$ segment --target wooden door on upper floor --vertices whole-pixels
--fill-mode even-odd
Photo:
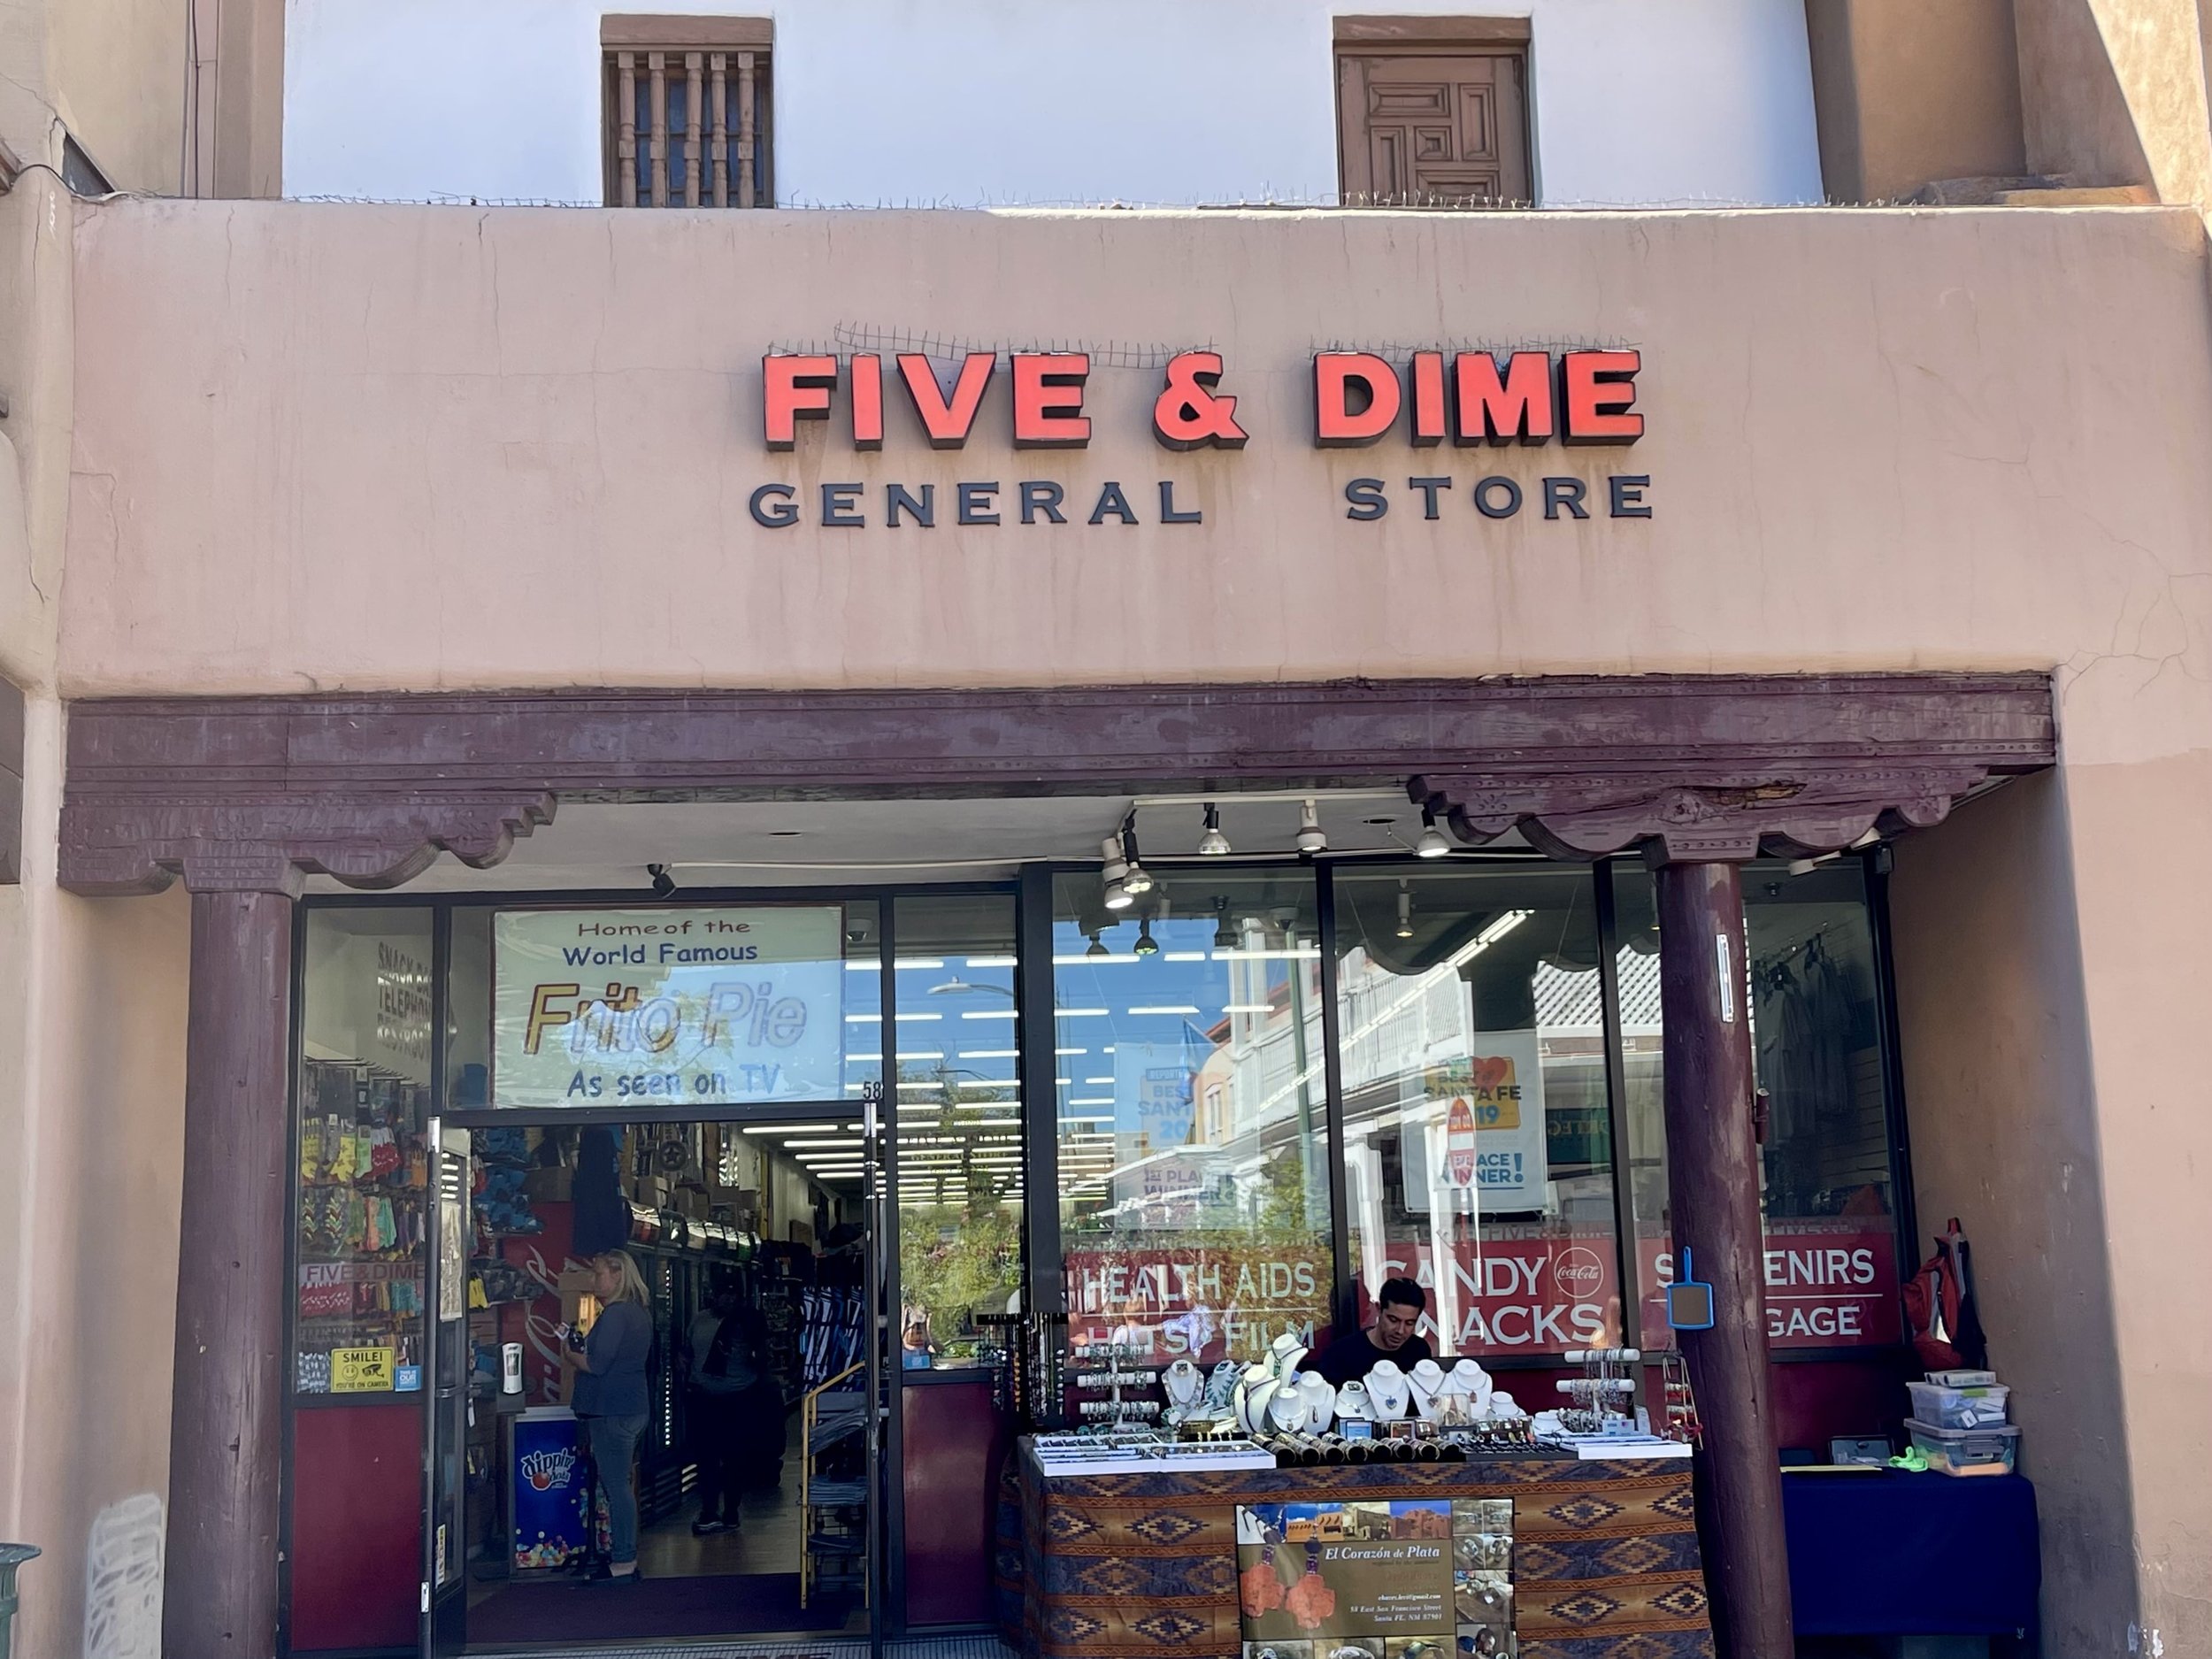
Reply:
[[[1525,59],[1518,50],[1369,53],[1346,50],[1338,56],[1340,173],[1343,198],[1348,204],[1455,208],[1526,204],[1532,200],[1525,117]]]

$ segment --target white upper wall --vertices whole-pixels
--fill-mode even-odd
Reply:
[[[1332,199],[1337,185],[1332,17],[1339,15],[1530,16],[1537,195],[1546,207],[1817,203],[1821,188],[1803,10],[1794,0],[1513,0],[1499,4],[1393,0],[1362,8],[1324,0],[287,0],[285,193],[403,201],[444,199],[601,201],[599,19],[605,11],[773,16],[777,191],[785,205],[1192,203]]]

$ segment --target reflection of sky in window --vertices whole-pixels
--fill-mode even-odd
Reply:
[[[1317,947],[1310,921],[1292,920],[1290,933],[1255,925],[1237,929],[1233,944],[1217,943],[1226,923],[1202,914],[1190,918],[1154,918],[1141,935],[1126,922],[1101,935],[1102,953],[1075,921],[1056,923],[1054,966],[1061,1183],[1064,1197],[1078,1203],[1107,1202],[1115,1176],[1180,1147],[1239,1145],[1250,1155],[1267,1127],[1287,1119],[1302,1102],[1318,1110],[1321,1059]],[[1169,1089],[1187,1079],[1187,1118],[1173,1118],[1181,1132],[1170,1144],[1154,1144],[1148,1131],[1161,1121],[1138,1115],[1142,1073],[1164,1073]],[[1130,947],[1145,936],[1157,951],[1140,956]]]
[[[1018,1203],[1021,1189],[1021,1107],[1015,983],[1016,958],[1011,953],[954,953],[896,956],[895,1046],[900,1198],[907,1205],[961,1202],[970,1197],[973,1175],[987,1175],[1001,1201]],[[880,1034],[880,1020],[869,1028]]]

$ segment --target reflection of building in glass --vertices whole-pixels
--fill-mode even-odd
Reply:
[[[1152,1351],[1253,1357],[1284,1330],[1310,1333],[1327,1319],[1332,1283],[1319,948],[1311,872],[1163,874],[1155,893],[1132,912],[1092,914],[1097,883],[1066,878],[1058,886],[1055,960],[1064,1255],[1074,1335],[1142,1335]]]

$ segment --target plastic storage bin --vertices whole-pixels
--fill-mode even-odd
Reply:
[[[1932,1470],[1956,1476],[2008,1474],[2014,1471],[2020,1430],[2009,1425],[1992,1425],[1966,1429],[1943,1428],[1908,1417],[1905,1425],[1915,1445],[1927,1459]]]
[[[2008,1417],[2008,1386],[1998,1384],[1949,1387],[1929,1382],[1912,1381],[1906,1384],[1912,1398],[1912,1418],[1941,1428],[1965,1429],[2005,1424]]]

